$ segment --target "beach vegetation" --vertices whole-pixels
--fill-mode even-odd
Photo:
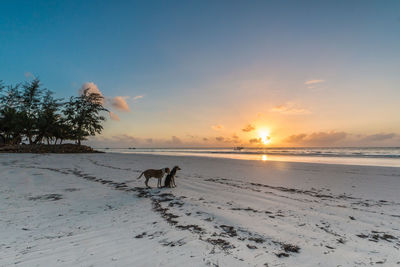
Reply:
[[[62,144],[63,141],[69,140],[74,142],[79,145],[90,136],[100,134],[103,129],[102,123],[105,119],[103,113],[109,111],[103,106],[104,100],[103,96],[88,89],[83,90],[79,96],[71,96],[68,101],[55,98],[53,92],[43,87],[39,79],[36,78],[31,81],[14,85],[6,85],[0,80],[0,129],[1,143],[7,145],[28,144],[32,145],[39,144]]]

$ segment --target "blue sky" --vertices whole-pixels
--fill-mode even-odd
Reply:
[[[382,145],[394,145],[399,142],[400,124],[398,99],[400,94],[400,1],[130,1],[10,1],[0,4],[0,78],[9,84],[31,79],[29,73],[40,77],[45,87],[55,91],[58,96],[65,97],[75,94],[84,83],[92,81],[109,100],[119,96],[126,100],[129,110],[113,110],[119,117],[119,121],[108,120],[102,137],[104,142],[132,142],[141,145],[214,145],[229,146],[236,143],[247,144],[249,140],[258,137],[260,129],[265,128],[276,145],[285,145],[290,136],[304,134],[311,140],[315,133],[324,133],[329,136],[344,132],[345,138],[335,141],[339,145],[362,145],[369,135],[394,134],[383,141]],[[245,132],[241,129],[248,124],[254,125],[254,132]]]

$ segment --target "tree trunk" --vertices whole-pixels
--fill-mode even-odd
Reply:
[[[3,145],[7,144],[6,143],[6,139],[5,136],[4,136],[0,134],[0,146]]]
[[[44,134],[38,134],[36,138],[33,142],[33,144],[37,144],[40,143],[38,144],[42,143],[43,135]]]

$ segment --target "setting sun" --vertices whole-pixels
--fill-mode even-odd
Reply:
[[[269,144],[271,142],[271,138],[268,130],[263,130],[259,131],[259,138],[260,138],[262,143],[265,144]]]

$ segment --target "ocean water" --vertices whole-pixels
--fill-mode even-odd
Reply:
[[[246,160],[275,161],[307,162],[314,163],[341,164],[380,166],[385,166],[400,167],[400,147],[387,147],[351,148],[330,148],[327,147],[323,148],[137,148],[133,149],[127,148],[98,148],[104,152],[121,153],[146,154],[177,156],[194,156],[211,157],[226,158]]]

